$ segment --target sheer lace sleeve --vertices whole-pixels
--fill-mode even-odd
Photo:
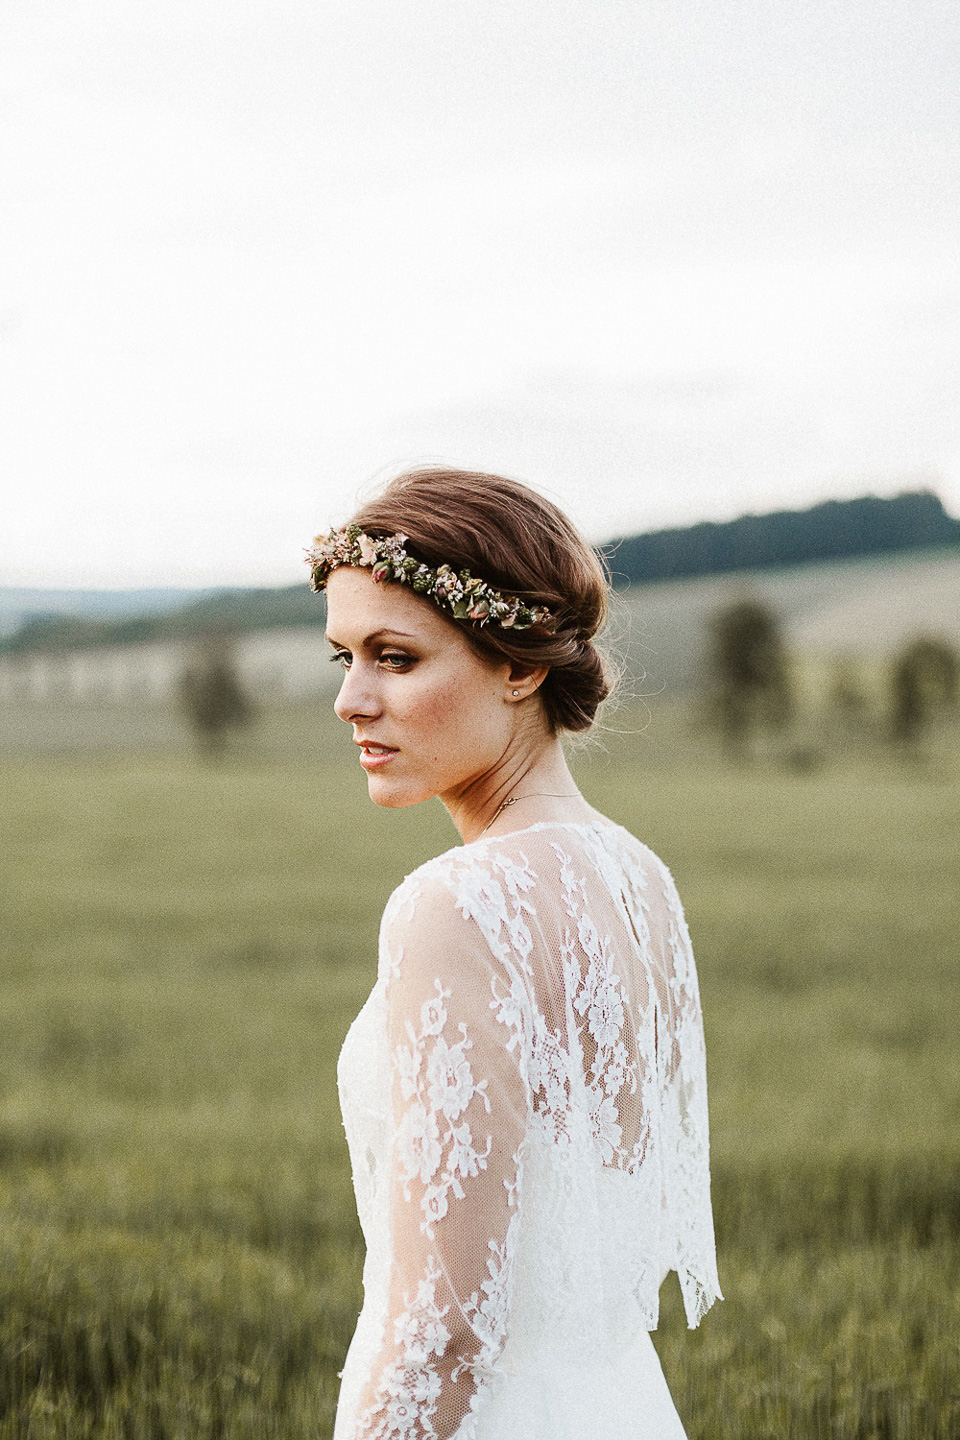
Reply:
[[[388,907],[381,939],[381,963],[385,970],[393,1120],[390,1186],[391,1277],[380,1351],[358,1410],[357,1440],[467,1439],[504,1340],[510,1299],[518,1206],[519,1168],[528,1109],[521,1036],[514,1012],[502,1000],[511,987],[476,925],[459,912],[449,891],[438,880],[411,876]]]
[[[710,1190],[706,1058],[698,981],[690,937],[681,901],[671,873],[658,858],[650,855],[657,878],[650,899],[650,923],[653,954],[664,983],[663,1008],[668,1023],[657,1054],[662,1102],[664,1230],[672,1245],[668,1253],[661,1256],[661,1269],[677,1269],[689,1326],[696,1326],[722,1293],[719,1285]]]

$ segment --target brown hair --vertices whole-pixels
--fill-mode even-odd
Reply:
[[[401,473],[352,517],[368,535],[406,534],[408,551],[432,567],[445,563],[457,570],[465,568],[511,597],[549,608],[556,624],[549,630],[541,626],[520,631],[451,620],[463,629],[479,651],[530,665],[550,667],[540,690],[551,731],[586,732],[612,685],[603,657],[592,641],[604,622],[610,585],[598,557],[563,513],[549,501],[517,481],[488,473],[439,468],[414,468]]]

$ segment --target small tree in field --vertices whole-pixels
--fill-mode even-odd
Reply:
[[[710,623],[710,663],[714,692],[716,718],[729,750],[741,756],[746,753],[755,734],[762,731],[774,732],[784,729],[791,718],[793,707],[787,651],[778,617],[766,604],[757,599],[745,598],[726,605],[714,614]]]
[[[890,674],[892,734],[895,740],[904,746],[915,747],[929,727],[936,714],[956,705],[960,683],[960,655],[952,645],[939,637],[921,636],[905,644],[894,658]]]
[[[179,696],[182,708],[202,750],[212,754],[222,752],[231,731],[249,726],[254,717],[254,707],[243,689],[235,664],[229,636],[221,632],[209,634],[199,643],[181,675]]]
[[[841,749],[848,749],[855,741],[868,739],[876,732],[875,699],[871,696],[867,665],[848,653],[834,656],[828,671],[822,714],[831,741]]]

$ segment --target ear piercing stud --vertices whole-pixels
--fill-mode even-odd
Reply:
[[[514,698],[518,698],[520,694],[519,690],[513,689],[512,694]]]

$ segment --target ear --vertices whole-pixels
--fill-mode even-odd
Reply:
[[[527,698],[536,693],[549,671],[549,667],[541,665],[535,666],[512,660],[508,666],[506,678],[509,699],[518,701]]]

